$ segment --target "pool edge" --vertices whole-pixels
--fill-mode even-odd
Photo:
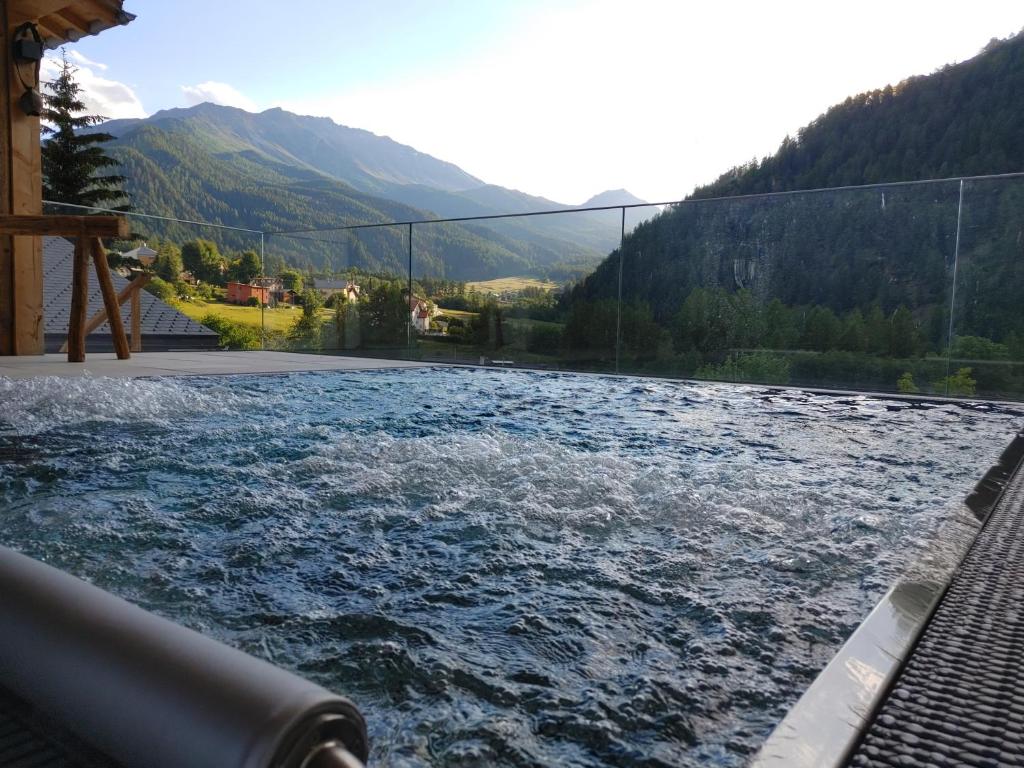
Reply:
[[[965,499],[956,504],[924,552],[891,587],[770,734],[749,764],[753,768],[825,768],[844,765],[918,640],[959,567],[1024,456],[1024,431],[1018,433]]]

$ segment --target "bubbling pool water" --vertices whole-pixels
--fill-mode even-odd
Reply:
[[[740,765],[1006,444],[1021,421],[1019,412],[990,406],[924,404],[640,379],[454,369],[419,370],[162,380],[0,380],[0,503],[6,511],[3,541],[163,614],[352,696],[368,717],[377,765]]]

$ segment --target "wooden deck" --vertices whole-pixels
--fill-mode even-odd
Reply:
[[[166,352],[136,353],[129,360],[118,360],[113,353],[90,353],[85,363],[68,363],[65,355],[53,354],[38,356],[0,357],[0,377],[25,378],[48,376],[73,377],[87,376],[120,377],[147,377],[281,373],[311,371],[362,370],[423,367],[423,363],[394,360],[270,351],[182,351]]]

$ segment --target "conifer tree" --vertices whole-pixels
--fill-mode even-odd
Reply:
[[[83,129],[99,124],[107,118],[101,116],[85,114],[86,107],[79,94],[81,89],[74,77],[77,70],[68,62],[66,54],[62,50],[62,61],[60,73],[45,85],[42,133],[45,137],[42,147],[42,161],[44,198],[51,201],[124,210],[130,210],[126,195],[121,188],[126,179],[123,175],[99,173],[119,165],[117,161],[107,155],[101,146],[115,137],[105,132],[84,133]]]

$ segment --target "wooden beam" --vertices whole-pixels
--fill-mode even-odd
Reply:
[[[117,294],[117,301],[119,306],[123,305],[127,300],[131,299],[133,315],[131,319],[133,336],[130,347],[133,352],[141,351],[141,306],[137,310],[136,305],[141,305],[139,292],[151,279],[151,275],[147,273],[142,273],[136,277]],[[95,313],[84,325],[84,335],[87,336],[101,326],[107,319],[107,312],[105,307]],[[60,354],[66,352],[70,349],[70,332],[69,340],[64,343],[59,350]],[[136,350],[136,328],[137,324],[139,327],[137,345]]]
[[[85,361],[85,339],[87,334],[86,319],[88,308],[88,241],[83,235],[75,239],[72,281],[72,290],[68,337],[65,347],[68,354],[68,362],[80,363]]]
[[[130,324],[131,322],[130,341],[131,352],[136,353],[142,351],[141,312],[141,301],[139,293],[140,286],[135,288],[131,293]],[[132,285],[140,279],[144,285],[149,279],[149,274],[143,273],[140,277],[133,281]]]
[[[89,35],[90,22],[77,14],[73,13],[68,9],[62,9],[61,11],[48,15],[39,19],[40,34],[44,38],[53,37],[74,42]]]
[[[7,186],[7,197],[0,215],[38,215],[42,213],[42,192],[39,118],[25,115],[17,103],[23,92],[18,71],[8,49],[13,28],[8,3],[13,0],[6,0],[0,6],[6,15],[0,54],[4,75],[4,112],[0,130],[6,133],[5,154],[0,163],[0,175]],[[0,350],[15,355],[42,354],[44,350],[43,319],[43,266],[41,241],[36,237],[0,235],[4,247],[0,267],[4,273],[0,281],[0,315],[4,320]],[[23,76],[32,71],[32,67],[23,67]]]
[[[25,21],[36,21],[44,16],[58,12],[70,5],[73,5],[74,0],[7,0],[10,22],[13,27]]]
[[[33,21],[37,23],[41,35],[49,45],[58,44],[95,34],[130,21],[133,17],[123,13],[122,3],[117,0],[7,0],[12,28],[25,21]]]
[[[126,218],[117,216],[38,215],[0,215],[0,234],[30,236],[38,237],[49,236],[76,237],[83,234],[87,237],[120,238],[129,236],[130,230]]]
[[[131,355],[129,343],[125,331],[116,295],[113,284],[105,250],[99,237],[91,239],[93,262],[107,314],[107,321],[110,327],[116,354],[119,360],[129,359]]]
[[[88,22],[88,35],[95,35],[122,24],[121,17],[122,8],[119,4],[104,3],[98,0],[77,0],[75,4],[75,13]],[[66,18],[65,13],[60,14]]]

